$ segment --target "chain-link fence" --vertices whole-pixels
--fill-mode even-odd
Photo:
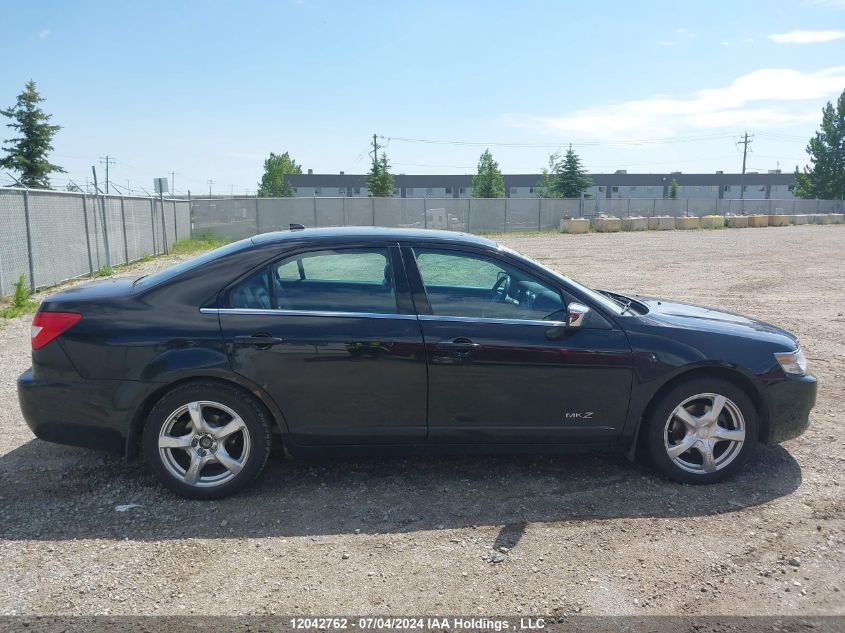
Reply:
[[[30,289],[34,290],[93,273],[103,268],[136,261],[146,255],[165,253],[176,240],[191,237],[190,202],[181,200],[163,200],[150,198],[92,195],[77,193],[7,188],[0,189],[0,295],[10,294],[16,281],[22,273]]]
[[[557,229],[564,217],[591,217],[602,214],[622,217],[663,215],[680,216],[686,215],[842,213],[843,202],[835,200],[644,199],[626,198],[612,199],[476,198],[387,198],[343,197],[253,198],[200,199],[192,201],[193,235],[209,233],[223,239],[238,239],[264,232],[286,229],[293,223],[314,227],[349,226],[371,226],[444,229],[477,233],[519,231],[540,231]]]

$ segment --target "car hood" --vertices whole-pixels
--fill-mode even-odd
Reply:
[[[640,317],[656,324],[673,327],[702,330],[729,335],[749,337],[781,342],[786,338],[788,343],[797,347],[798,343],[797,337],[788,331],[765,322],[734,313],[686,303],[650,297],[634,296],[635,300],[640,302],[648,308],[649,312]]]

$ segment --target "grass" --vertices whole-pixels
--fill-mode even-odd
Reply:
[[[111,277],[114,273],[114,269],[108,266],[104,266],[90,274],[91,277]]]
[[[24,275],[21,273],[14,287],[14,292],[8,305],[0,308],[0,317],[7,319],[13,318],[33,312],[38,308],[39,302],[32,300]]]
[[[201,251],[210,250],[224,245],[230,242],[230,240],[223,240],[209,233],[202,235],[183,240],[179,240],[173,244],[170,250],[171,254],[192,254]]]

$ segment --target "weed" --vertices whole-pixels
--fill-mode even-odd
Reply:
[[[0,309],[0,317],[5,318],[12,318],[20,316],[36,310],[39,304],[37,301],[32,300],[30,292],[23,274],[21,274],[14,286],[14,290],[10,304]]]
[[[177,241],[172,246],[170,250],[172,254],[188,254],[217,248],[230,242],[230,240],[221,239],[210,233],[206,233],[199,236]]]

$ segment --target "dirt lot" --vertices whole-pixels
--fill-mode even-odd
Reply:
[[[813,425],[804,436],[781,447],[763,448],[735,481],[707,488],[672,485],[617,456],[284,462],[276,455],[260,483],[235,498],[218,502],[188,502],[162,490],[140,464],[126,466],[116,457],[35,441],[18,412],[14,380],[29,364],[29,318],[9,322],[0,334],[0,614],[278,613],[481,614],[845,614],[845,474],[845,388],[845,226],[805,226],[746,230],[620,234],[503,236],[501,241],[592,286],[672,297],[734,310],[780,324],[799,334],[821,386]],[[132,503],[140,505],[122,512],[115,506]]]

